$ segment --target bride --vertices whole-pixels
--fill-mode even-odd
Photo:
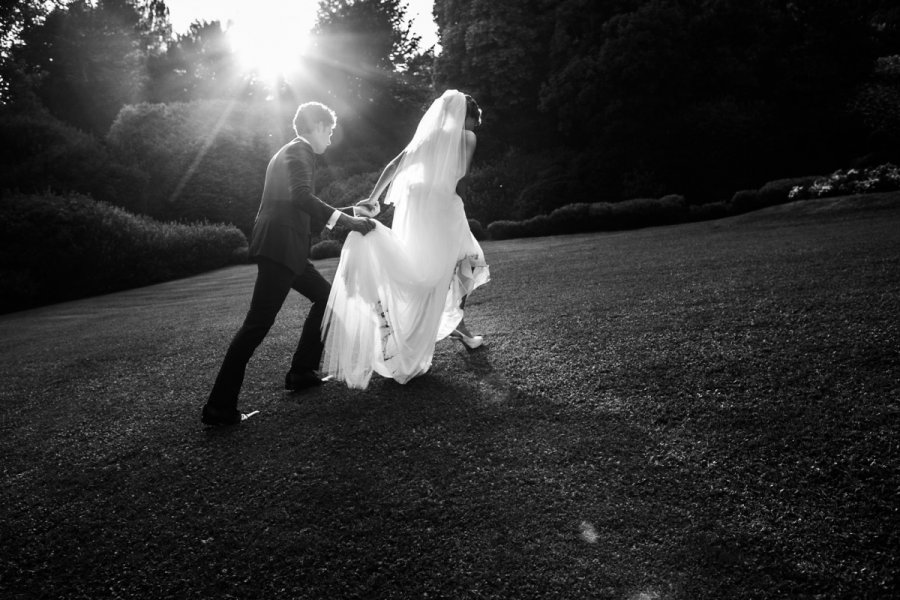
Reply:
[[[380,211],[378,200],[387,187],[385,202],[396,207],[391,229],[377,222],[375,230],[365,236],[351,232],[344,245],[328,301],[322,329],[325,346],[321,373],[345,382],[350,388],[366,388],[373,371],[403,384],[430,369],[436,341],[453,335],[471,349],[481,344],[481,336],[470,337],[462,318],[466,295],[489,280],[489,271],[481,247],[471,234],[460,195],[465,193],[463,179],[469,169],[476,144],[475,128],[481,121],[481,110],[471,97],[455,90],[447,90],[425,113],[407,147],[385,167],[369,198],[356,206],[359,212],[372,217]]]

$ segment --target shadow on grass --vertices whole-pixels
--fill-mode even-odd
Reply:
[[[182,458],[167,473],[191,488],[178,495],[203,499],[194,511],[181,512],[179,529],[196,531],[200,543],[190,554],[177,549],[173,541],[159,541],[202,572],[212,563],[228,572],[214,575],[234,592],[260,597],[266,578],[292,568],[303,577],[290,578],[290,593],[312,597],[349,597],[359,593],[387,597],[458,597],[468,595],[488,597],[611,597],[626,581],[644,590],[672,587],[647,570],[646,553],[659,548],[626,547],[625,536],[633,536],[649,520],[663,519],[656,504],[633,497],[634,486],[642,477],[642,433],[617,415],[589,421],[515,388],[493,367],[490,347],[462,354],[466,371],[447,374],[436,370],[404,385],[376,378],[364,393],[330,383],[307,394],[283,395],[267,409],[238,428],[169,439],[165,452]],[[128,477],[121,491],[150,484],[145,477]],[[141,509],[155,514],[169,509],[148,504]],[[231,553],[240,547],[240,559]]]

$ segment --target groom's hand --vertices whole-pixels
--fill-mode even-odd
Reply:
[[[341,219],[342,223],[352,231],[356,231],[364,235],[365,235],[375,228],[375,222],[370,219],[361,217],[353,217],[346,215],[342,215]]]

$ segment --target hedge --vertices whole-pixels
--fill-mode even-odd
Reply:
[[[122,209],[75,194],[64,196],[15,194],[0,198],[0,237],[4,242],[0,251],[0,313],[45,304],[131,288],[191,275],[246,260],[247,240],[240,230],[232,226],[203,223],[188,224],[159,222],[144,216],[136,216]]]
[[[503,239],[577,233],[595,231],[629,229],[639,227],[677,223],[688,220],[690,214],[685,198],[679,195],[669,195],[659,199],[638,198],[616,203],[599,202],[570,204],[559,208],[547,215],[540,215],[521,221],[502,220],[493,222],[488,225],[488,233],[492,239]]]

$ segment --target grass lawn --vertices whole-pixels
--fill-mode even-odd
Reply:
[[[199,424],[200,411],[228,342],[244,317],[255,271],[245,265],[137,290],[0,316],[0,451],[0,597],[5,598],[589,598],[639,600],[714,598],[889,598],[900,590],[900,194],[885,194],[789,204],[719,221],[633,231],[484,243],[494,279],[470,298],[466,322],[488,339],[485,348],[470,352],[451,340],[439,342],[432,371],[404,386],[377,377],[364,393],[332,383],[305,394],[287,395],[281,385],[308,303],[294,293],[249,367],[240,408],[262,412],[236,429],[208,431]],[[329,278],[337,263],[330,259],[319,264]]]

